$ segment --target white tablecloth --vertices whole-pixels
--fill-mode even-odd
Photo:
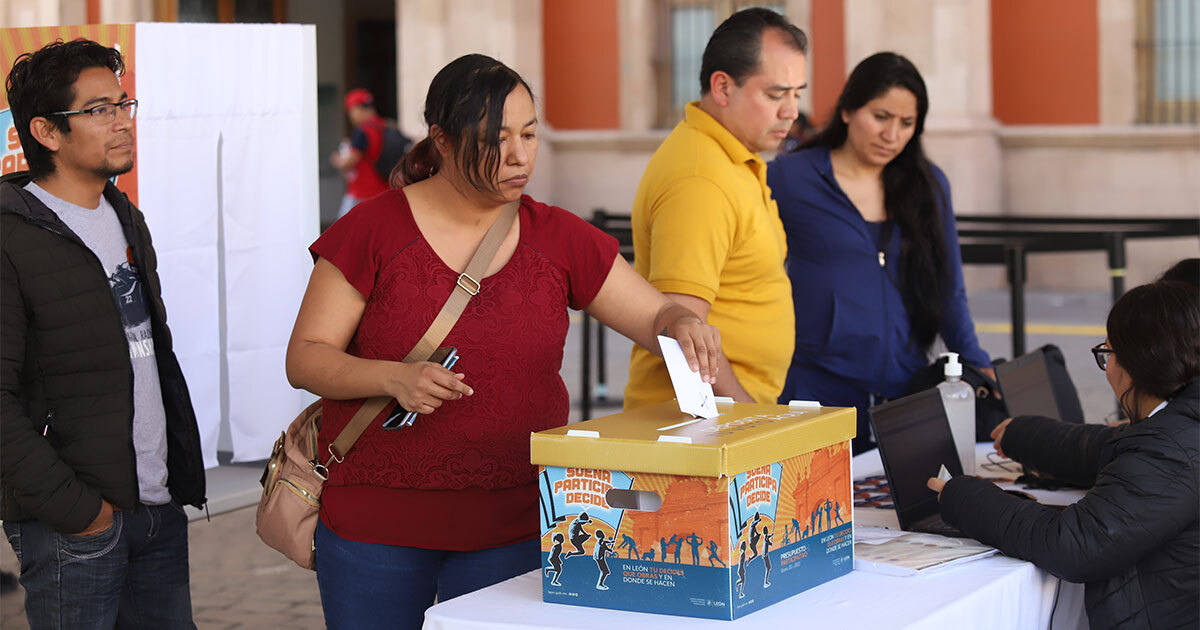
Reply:
[[[1082,585],[1063,582],[1027,562],[998,555],[914,577],[899,577],[856,571],[734,621],[724,621],[617,611],[542,602],[539,571],[533,571],[485,589],[438,604],[427,611],[424,630],[569,629],[606,630],[648,628],[757,628],[780,627],[857,628],[974,628],[1048,628],[1053,613],[1053,629],[1086,628]],[[896,527],[894,513],[877,510],[855,510],[855,523]],[[853,473],[856,478],[883,471],[876,451],[854,458]],[[980,444],[978,461],[985,461],[991,445]]]

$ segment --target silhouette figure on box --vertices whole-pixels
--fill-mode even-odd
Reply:
[[[551,567],[544,568],[544,576],[548,578],[552,572],[554,576],[551,583],[556,586],[561,586],[559,579],[562,573],[563,561],[562,549],[565,538],[560,531],[553,536],[554,543],[549,560]]]
[[[610,538],[606,538],[603,531],[596,529],[594,535],[597,540],[594,552],[594,558],[600,573],[596,588],[599,590],[608,590],[604,583],[610,573],[610,570],[606,561],[606,557],[614,554],[613,549],[614,540]]]
[[[567,551],[563,556],[564,560],[576,555],[587,555],[583,548],[583,544],[590,538],[590,534],[585,530],[583,526],[592,522],[586,511],[582,513],[572,521],[569,527],[570,539],[571,544],[575,547],[575,551]]]

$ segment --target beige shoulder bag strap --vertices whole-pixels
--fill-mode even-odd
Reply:
[[[509,231],[519,211],[519,201],[505,206],[480,243],[463,273],[457,278],[457,285],[427,331],[402,362],[409,363],[427,360],[443,341],[460,317],[470,299],[480,291],[482,277]],[[385,396],[367,399],[329,447],[330,459],[325,463],[326,468],[334,462],[340,462],[375,417],[395,399]]]

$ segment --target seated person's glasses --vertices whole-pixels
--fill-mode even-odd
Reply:
[[[1111,348],[1105,347],[1105,343],[1103,342],[1091,348],[1092,353],[1098,366],[1103,371],[1105,372],[1113,351]]]
[[[131,120],[135,118],[138,104],[137,99],[129,99],[118,103],[106,103],[80,110],[70,110],[51,113],[46,116],[60,115],[64,116],[88,114],[93,122],[97,124],[106,124],[111,122],[115,119],[118,108],[126,112]]]

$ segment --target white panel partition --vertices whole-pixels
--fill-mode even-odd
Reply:
[[[318,234],[315,27],[302,25],[192,24],[149,23],[136,25],[136,96],[138,101],[139,201],[153,232],[173,336],[199,419],[206,466],[214,466],[222,419],[227,418],[235,462],[265,459],[277,435],[310,398],[288,386],[284,372],[284,349],[312,264],[306,248]]]

